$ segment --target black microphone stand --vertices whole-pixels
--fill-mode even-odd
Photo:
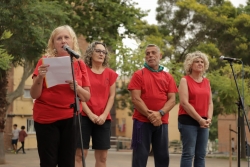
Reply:
[[[74,56],[75,55],[70,52],[68,52],[70,55],[71,64],[71,68],[73,80],[74,92],[75,96],[74,100],[75,100],[73,104],[70,105],[70,108],[74,108],[73,118],[74,126],[77,127],[77,117],[78,119],[79,131],[81,143],[82,157],[82,163],[83,167],[86,167],[84,156],[83,141],[82,137],[81,124],[81,117],[79,103],[79,97],[77,95],[76,89],[76,85],[74,71],[74,65],[73,67],[74,60],[73,58]],[[77,140],[79,139],[75,139],[75,145],[77,144]],[[75,130],[75,137],[79,135],[76,135],[77,132]]]
[[[238,167],[240,167],[240,161],[241,155],[240,151],[241,147],[241,133],[240,120],[241,122],[240,117],[240,111],[242,108],[242,112],[244,115],[246,123],[247,123],[248,128],[249,132],[250,130],[249,122],[248,122],[246,114],[244,105],[242,97],[240,93],[239,88],[237,83],[236,78],[233,67],[232,62],[235,60],[228,60],[229,64],[230,62],[230,67],[231,67],[234,79],[238,94],[239,98],[238,102],[236,103],[238,107],[238,120],[237,127],[238,131],[237,135],[238,139],[237,145],[238,143],[238,150],[237,161]]]

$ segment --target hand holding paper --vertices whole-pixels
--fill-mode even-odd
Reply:
[[[73,80],[71,68],[71,64],[70,63],[71,61],[69,56],[62,56],[62,57],[44,58],[43,59],[43,64],[47,64],[50,66],[46,68],[48,69],[48,70],[45,77],[47,88],[49,88],[56,85],[63,84],[68,84],[64,82],[67,80]]]

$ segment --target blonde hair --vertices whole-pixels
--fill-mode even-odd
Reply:
[[[208,56],[205,54],[199,51],[196,51],[192,53],[188,53],[186,56],[186,58],[184,62],[184,70],[187,75],[190,75],[192,72],[191,67],[195,59],[200,58],[204,61],[204,69],[202,73],[202,75],[205,73],[209,66]]]
[[[84,61],[87,66],[91,68],[92,68],[92,55],[95,50],[96,45],[100,44],[104,46],[105,47],[105,51],[108,53],[105,55],[104,62],[103,61],[102,66],[107,67],[109,66],[109,56],[108,51],[105,44],[101,42],[95,41],[96,42],[92,42],[88,47],[84,55]]]
[[[54,47],[54,40],[56,39],[54,39],[57,34],[63,30],[65,30],[66,29],[69,33],[71,37],[73,40],[73,48],[70,49],[72,49],[81,56],[80,51],[77,38],[76,35],[76,34],[72,28],[68,25],[63,25],[58,27],[53,30],[48,41],[48,43],[46,51],[46,56],[51,57],[55,57],[57,53]]]

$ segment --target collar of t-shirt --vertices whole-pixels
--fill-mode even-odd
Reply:
[[[164,67],[159,65],[159,66],[158,70],[156,70],[152,69],[145,61],[144,66],[144,67],[151,71],[152,72],[158,72],[163,71]]]

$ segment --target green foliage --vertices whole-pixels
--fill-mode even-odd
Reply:
[[[9,55],[8,56],[7,52],[3,49],[2,48],[0,45],[0,69],[4,70],[8,70],[10,68],[11,60],[14,58],[12,57]]]
[[[3,70],[8,70],[10,68],[11,62],[12,61],[13,57],[7,53],[5,49],[3,49],[3,46],[0,46],[0,69]],[[4,32],[1,37],[0,40],[0,41],[6,39],[10,38],[13,35],[8,31],[4,31]]]
[[[78,17],[73,20],[72,24],[75,30],[86,37],[87,41],[102,40],[112,48],[115,46],[117,42],[121,42],[122,39],[126,37],[135,37],[138,31],[135,27],[139,24],[143,23],[139,20],[143,17],[146,16],[146,12],[144,12],[137,8],[135,8],[135,3],[130,0],[114,0],[110,1],[104,0],[89,0],[84,2],[80,0],[72,0],[68,2],[73,5],[73,9],[75,13]],[[123,32],[119,32],[119,29],[123,29]]]
[[[248,54],[250,50],[250,36],[247,30],[249,30],[249,15],[244,12],[244,8],[241,9],[233,7],[229,1],[210,1],[211,3],[204,1],[189,0],[175,1],[170,1],[158,0],[159,7],[157,9],[158,12],[157,17],[160,27],[161,32],[166,35],[171,35],[173,39],[168,43],[174,47],[173,52],[177,61],[183,61],[187,53],[193,50],[197,50],[197,47],[202,44],[207,44],[209,43],[214,44],[221,54],[234,57],[240,58],[249,65],[249,58]]]
[[[62,24],[65,24],[69,19],[68,15],[72,14],[65,12],[69,5],[63,4],[63,5],[56,2],[51,1],[27,0],[20,1],[8,0],[0,1],[1,10],[0,15],[0,34],[7,30],[14,34],[9,38],[1,41],[0,45],[4,45],[4,47],[13,57],[13,64],[22,64],[23,60],[30,61],[30,62],[35,61],[40,57],[46,47],[51,31],[56,27]]]
[[[130,93],[127,88],[128,84],[126,80],[122,80],[121,78],[122,83],[121,85],[117,87],[116,96],[116,105],[117,103],[116,107],[119,109],[123,109],[128,108],[130,109],[129,116],[132,116],[132,114],[134,110],[131,97],[130,94]]]
[[[167,68],[169,69],[169,73],[172,74],[177,85],[177,88],[179,84],[181,79],[184,75],[183,67],[183,63],[179,63],[174,61],[170,61],[172,62],[166,64]]]
[[[226,67],[222,68],[219,70],[208,73],[207,77],[210,79],[211,86],[213,94],[214,110],[214,115],[230,113],[236,113],[238,108],[236,104],[235,103],[239,101],[239,96],[237,91],[236,86],[232,73],[231,69],[228,64]],[[235,65],[233,66],[236,77],[237,85],[238,85],[240,94],[244,100],[245,109],[248,109],[250,104],[249,87],[249,79],[243,79],[242,77],[243,73],[242,75],[243,70],[241,65]],[[249,66],[248,66],[244,68],[248,71],[249,71]]]
[[[218,121],[218,117],[217,115],[213,116],[212,123],[212,124],[209,128],[209,138],[211,141],[215,141],[216,138],[217,140],[218,136],[218,127],[217,129]]]

